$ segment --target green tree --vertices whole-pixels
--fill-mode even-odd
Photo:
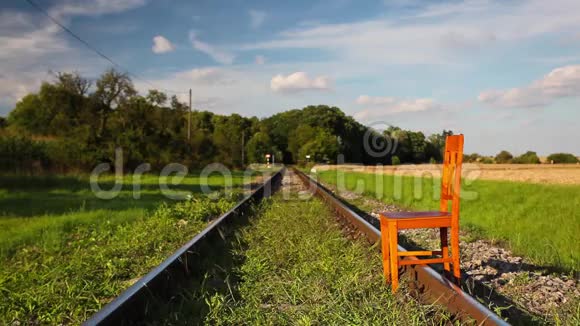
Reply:
[[[558,163],[577,163],[579,162],[578,158],[574,155],[569,153],[553,153],[555,154],[550,154],[547,158],[548,163],[549,162]]]
[[[49,130],[49,126],[53,116],[52,112],[49,112],[43,104],[40,98],[37,94],[28,94],[19,101],[17,103],[15,108],[9,113],[8,120],[9,125],[21,130],[39,134],[47,134]]]
[[[513,158],[513,156],[510,152],[503,150],[495,156],[495,161],[498,163],[510,163]]]
[[[395,154],[399,157],[402,163],[422,163],[427,161],[427,152],[428,144],[424,135],[422,132],[416,132],[408,130],[403,130],[397,127],[391,127],[384,133],[389,137],[391,137],[396,140],[397,146]]]
[[[443,130],[441,134],[433,134],[428,137],[427,140],[426,157],[430,157],[429,161],[431,164],[432,159],[438,162],[443,162],[443,152],[445,148],[446,137],[454,133],[450,130]]]
[[[213,137],[213,141],[216,146],[217,152],[216,160],[230,166],[241,166],[242,141],[241,141],[243,133],[247,132],[252,123],[249,120],[237,114],[233,114],[229,116],[214,116],[212,121],[214,126]]]
[[[157,90],[153,89],[149,90],[147,95],[146,97],[149,102],[153,105],[158,106],[162,106],[167,102],[168,98],[166,94]]]
[[[121,106],[133,96],[137,93],[128,74],[119,72],[113,69],[109,69],[96,81],[96,90],[93,96],[97,104],[99,115],[100,113],[100,124],[98,133],[99,137],[102,137],[107,127],[107,123],[110,115],[117,108]]]
[[[486,164],[492,164],[494,163],[494,159],[493,158],[488,156],[485,156],[480,159],[480,161],[481,163]]]
[[[247,144],[246,150],[248,157],[249,162],[254,163],[265,163],[265,154],[274,154],[273,145],[270,138],[268,134],[264,132],[256,132],[250,139]]]
[[[536,153],[536,152],[531,151],[527,151],[527,152],[519,156],[514,158],[512,161],[513,163],[522,164],[539,164],[540,160]]]
[[[422,132],[414,132],[410,131],[408,134],[410,142],[412,155],[412,163],[422,163],[427,161],[426,151],[427,145],[426,138]]]
[[[464,154],[463,161],[467,163],[475,163],[481,160],[482,158],[483,157],[479,154],[477,153],[474,153],[470,154]]]
[[[391,161],[391,165],[399,165],[401,164],[400,160],[398,156],[392,156]]]
[[[288,138],[288,151],[292,154],[292,158],[294,162],[302,161],[306,158],[299,156],[301,147],[308,142],[316,137],[317,130],[309,125],[301,124],[295,129],[290,132]]]
[[[81,97],[87,95],[90,88],[92,84],[91,81],[83,77],[77,72],[70,73],[62,72],[58,72],[57,75],[57,85],[70,93]]]
[[[326,130],[319,129],[316,134],[315,138],[303,145],[300,150],[299,157],[305,157],[310,154],[310,162],[336,162],[337,157],[339,148],[339,144],[337,138]]]

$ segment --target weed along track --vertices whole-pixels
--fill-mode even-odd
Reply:
[[[238,255],[243,256],[243,263],[234,270],[239,280],[236,291],[211,298],[211,313],[206,321],[211,324],[237,325],[242,324],[399,324],[421,324],[438,323],[442,320],[448,320],[448,314],[431,307],[423,306],[413,300],[402,300],[391,295],[387,287],[383,286],[379,255],[364,241],[350,241],[344,237],[340,225],[335,221],[333,211],[317,198],[311,198],[304,187],[294,173],[289,172],[284,179],[282,189],[262,209],[258,216],[239,235]]]
[[[420,297],[409,294],[418,292],[405,286],[394,296],[383,280],[379,250],[364,238],[370,235],[364,224],[353,223],[357,230],[347,226],[342,219],[349,213],[321,194],[322,188],[306,187],[305,176],[293,171],[285,171],[280,190],[260,204],[238,206],[220,218],[162,264],[92,318],[87,324],[110,324],[142,322],[153,324],[205,324],[228,325],[253,324],[373,324],[412,325],[462,323],[484,325],[500,325],[505,323],[470,297],[424,268],[406,270],[418,274],[411,277],[412,283],[426,289]],[[273,185],[281,176],[277,174],[265,184]],[[255,198],[267,197],[272,187]],[[422,301],[424,295],[432,299]],[[317,196],[312,196],[312,190],[316,191]]]
[[[213,286],[206,276],[215,274],[224,269],[219,266],[227,264],[232,232],[244,225],[256,204],[264,197],[269,197],[277,188],[282,178],[282,171],[278,171],[253,190],[241,201],[214,221],[156,267],[86,321],[84,325],[107,325],[159,323],[165,323],[171,314],[179,308],[177,304],[184,299],[190,299],[188,295],[196,291],[201,291],[209,287],[216,289],[220,286]],[[205,314],[206,309],[202,305],[186,307],[188,312],[197,316]],[[214,278],[215,284],[223,284],[228,282]]]

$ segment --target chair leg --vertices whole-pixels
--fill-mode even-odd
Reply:
[[[442,256],[443,258],[447,258],[449,257],[448,238],[448,231],[446,227],[444,228],[440,228],[440,234],[441,246]],[[450,272],[450,265],[447,261],[444,264],[444,269],[446,272]]]
[[[384,217],[380,217],[381,237],[381,243],[383,263],[383,268],[385,280],[387,283],[391,283],[390,274],[390,265],[389,248],[388,223]]]
[[[451,231],[451,242],[453,271],[453,275],[457,284],[459,285],[460,283],[461,278],[460,271],[460,260],[459,237],[459,231],[457,227],[453,228],[452,226]]]
[[[391,278],[391,287],[393,292],[396,292],[399,283],[398,276],[398,243],[397,222],[389,222],[388,225],[389,243]]]

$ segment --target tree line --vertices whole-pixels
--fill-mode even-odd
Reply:
[[[109,69],[93,82],[77,73],[56,73],[54,80],[43,82],[39,90],[22,98],[6,118],[0,118],[0,167],[4,171],[27,172],[86,172],[103,162],[113,162],[116,148],[122,148],[124,168],[131,169],[142,163],[150,163],[153,169],[159,169],[169,163],[177,162],[192,168],[200,168],[209,163],[218,162],[230,167],[242,167],[247,163],[265,162],[265,154],[272,154],[278,162],[289,163],[322,162],[333,163],[390,164],[440,162],[446,135],[453,133],[448,131],[426,137],[423,133],[391,127],[383,131],[374,130],[345,115],[339,108],[322,105],[310,106],[278,113],[266,118],[244,117],[238,114],[222,115],[196,110],[189,113],[189,107],[176,98],[157,90],[150,90],[144,95],[138,94],[128,74]],[[192,136],[188,137],[188,120]]]
[[[476,153],[464,155],[464,161],[472,163],[479,162],[477,163],[491,164],[495,163],[502,164],[538,164],[542,163],[536,152],[532,151],[528,151],[521,155],[515,156],[505,150],[503,150],[495,156],[483,156]],[[545,163],[560,164],[573,164],[580,163],[580,160],[575,155],[568,153],[553,153],[546,157]]]

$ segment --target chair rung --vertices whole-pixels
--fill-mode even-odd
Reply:
[[[397,255],[400,256],[425,256],[438,255],[442,254],[442,251],[441,250],[438,250],[434,251],[410,251],[398,252]]]
[[[452,262],[452,258],[434,258],[432,259],[419,259],[413,260],[407,259],[409,260],[400,260],[399,263],[400,266],[407,265],[428,264],[439,263]]]

